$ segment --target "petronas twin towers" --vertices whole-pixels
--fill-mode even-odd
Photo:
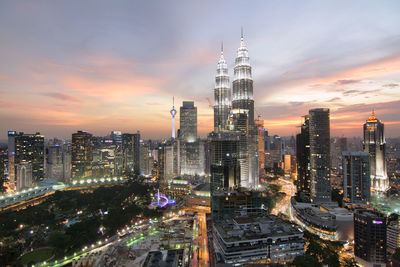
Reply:
[[[218,63],[215,88],[214,93],[215,100],[214,111],[214,130],[217,131],[223,130],[226,128],[229,115],[232,109],[248,110],[249,125],[254,125],[254,110],[253,89],[252,70],[249,59],[248,50],[245,44],[244,39],[242,34],[240,45],[238,49],[237,56],[235,60],[233,90],[233,97],[231,97],[231,90],[227,64],[223,54],[223,46],[221,49],[221,56]]]
[[[235,61],[234,74],[234,79],[232,84],[233,94],[231,92],[230,80],[226,60],[225,60],[222,46],[220,59],[218,63],[215,87],[214,92],[215,101],[214,110],[214,133],[234,132],[240,135],[239,147],[237,155],[240,166],[240,184],[235,186],[250,188],[257,188],[258,184],[258,166],[257,143],[257,127],[254,121],[254,108],[253,89],[252,70],[249,59],[248,52],[242,33],[240,44]]]

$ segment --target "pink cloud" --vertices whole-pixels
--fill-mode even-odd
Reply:
[[[81,102],[81,100],[77,98],[63,93],[54,92],[50,92],[48,93],[44,93],[43,95],[51,97],[55,99],[67,102],[73,102],[78,103],[76,102]]]

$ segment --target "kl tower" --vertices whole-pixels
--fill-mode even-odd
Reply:
[[[175,139],[175,116],[177,112],[174,107],[174,96],[173,98],[173,106],[171,110],[170,109],[170,113],[172,116],[172,138]]]

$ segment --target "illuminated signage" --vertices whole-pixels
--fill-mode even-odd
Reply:
[[[372,220],[373,224],[384,224],[382,223],[384,222],[380,221],[373,220],[373,222]]]

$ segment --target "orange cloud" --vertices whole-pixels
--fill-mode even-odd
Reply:
[[[63,85],[68,88],[82,93],[87,96],[91,96],[100,97],[104,100],[124,100],[128,96],[132,96],[141,95],[158,92],[159,90],[157,87],[159,80],[155,78],[137,77],[133,79],[129,79],[124,81],[120,81],[100,80],[85,78],[77,76],[71,76],[64,79]]]

